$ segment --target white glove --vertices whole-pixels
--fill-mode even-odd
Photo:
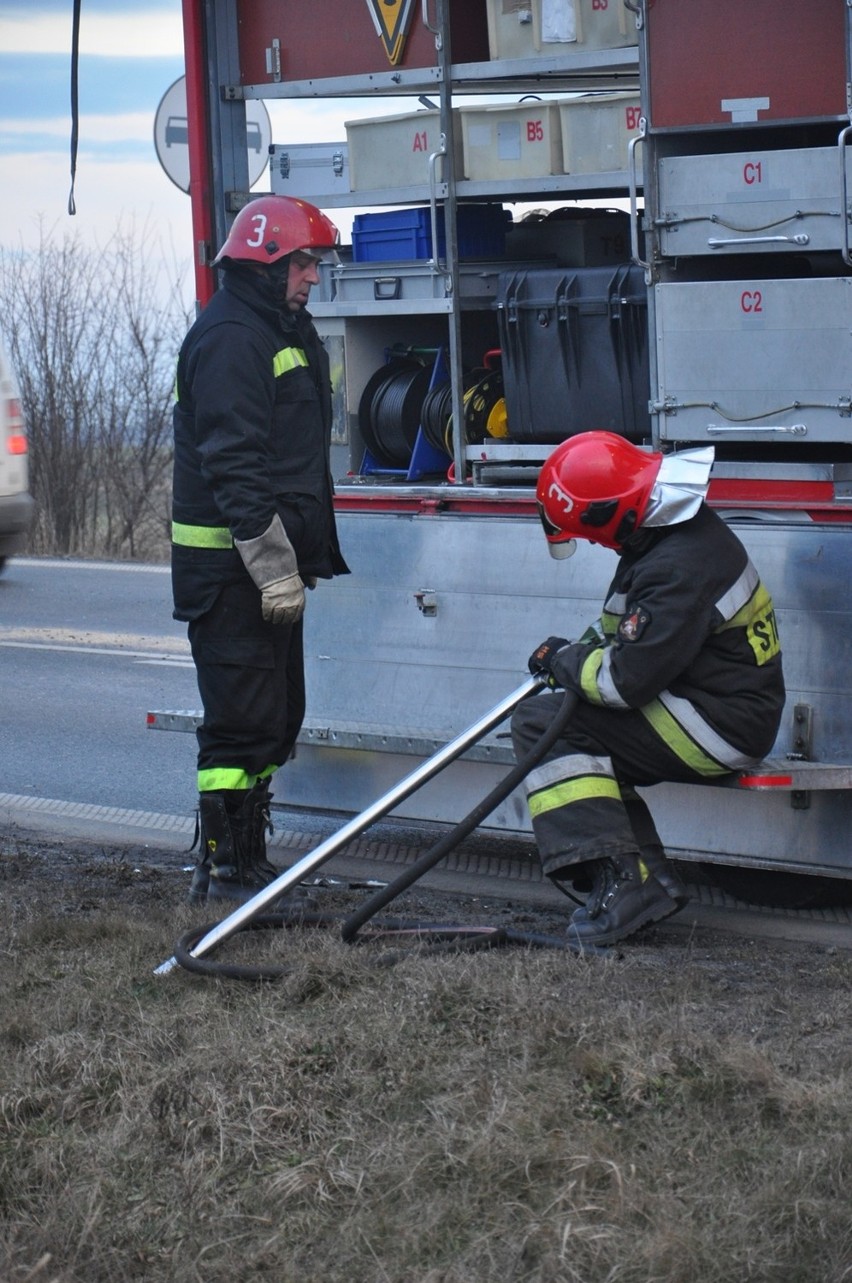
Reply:
[[[295,553],[279,517],[276,513],[265,533],[255,538],[247,540],[233,540],[249,574],[262,593],[262,618],[276,625],[294,623],[302,616],[305,606],[304,586],[298,572]]]
[[[305,596],[303,582],[297,573],[267,584],[262,590],[262,614],[264,619],[274,625],[293,624],[302,616],[305,608]]]

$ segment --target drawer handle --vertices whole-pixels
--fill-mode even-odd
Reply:
[[[807,435],[807,428],[805,424],[798,423],[790,425],[752,425],[748,424],[734,425],[706,424],[706,432],[711,435],[719,435],[739,432],[760,433],[778,433],[799,436]]]
[[[401,295],[401,277],[397,276],[395,277],[380,277],[374,278],[374,300],[390,300],[399,299]]]
[[[810,236],[805,233],[798,233],[791,236],[780,235],[737,238],[708,238],[708,245],[712,248],[740,245],[768,244],[779,243],[794,244],[798,246],[805,246],[809,244]]]

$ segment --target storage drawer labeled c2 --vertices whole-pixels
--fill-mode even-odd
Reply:
[[[655,285],[657,386],[651,406],[658,415],[661,440],[735,442],[758,440],[775,444],[852,441],[852,281],[849,277],[673,283]]]

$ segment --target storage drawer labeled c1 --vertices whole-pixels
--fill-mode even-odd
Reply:
[[[842,178],[836,146],[778,151],[755,150],[724,154],[674,156],[660,160],[658,167],[660,213],[657,220],[662,254],[677,256],[838,251],[843,244]],[[845,155],[847,187],[852,166],[848,150]]]

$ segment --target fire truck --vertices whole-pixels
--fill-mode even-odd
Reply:
[[[311,311],[331,355],[336,387],[333,457],[340,536],[352,575],[319,586],[309,599],[306,635],[309,718],[276,790],[288,805],[356,813],[523,680],[530,651],[547,634],[578,636],[598,614],[613,568],[612,553],[584,544],[567,563],[549,558],[533,501],[538,468],[557,442],[576,432],[603,427],[664,453],[711,444],[716,452],[708,501],[741,536],[775,601],[789,695],[774,751],[761,768],[717,786],[660,786],[644,791],[671,855],[715,868],[724,884],[787,886],[792,905],[852,887],[852,619],[847,594],[852,567],[852,246],[850,242],[850,17],[845,0],[717,0],[312,0],[183,0],[196,295],[202,307],[217,285],[211,262],[237,211],[250,199],[245,105],[253,99],[304,101],[357,97],[364,112],[325,144],[307,143],[294,132],[270,145],[269,191],[303,196],[328,211],[357,208],[351,239],[312,295]],[[506,728],[497,728],[394,812],[415,820],[454,821],[491,787],[512,760]],[[532,847],[524,794],[518,789],[483,822],[495,836]],[[382,98],[410,100],[410,110],[382,114]]]

